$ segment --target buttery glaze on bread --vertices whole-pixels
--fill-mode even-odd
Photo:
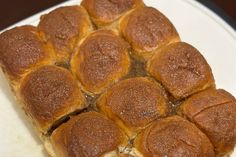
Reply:
[[[151,157],[166,157],[164,156],[173,157],[216,157],[214,152],[213,147],[206,135],[201,132],[196,126],[184,119],[178,116],[173,116],[155,122],[148,128],[140,134],[138,136],[135,140],[134,145],[135,151],[141,154],[138,156]]]
[[[130,60],[128,52],[128,46],[126,42],[115,34],[112,30],[99,30],[94,32],[87,37],[85,39],[75,52],[72,57],[71,62],[71,69],[73,73],[78,79],[86,92],[90,94],[98,94],[108,87],[113,83],[117,81],[128,73],[130,65]]]
[[[224,90],[220,89],[218,90],[214,89],[210,89],[199,93],[192,96],[188,99],[181,105],[180,114],[187,118],[196,124],[209,138],[213,144],[218,154],[225,154],[229,153],[233,150],[236,143],[236,101],[234,97],[229,93]]]
[[[132,78],[121,81],[112,87],[106,92],[100,98],[97,103],[98,108],[105,114],[112,119],[125,130],[128,135],[132,137],[139,131],[147,126],[151,122],[157,118],[165,116],[168,114],[168,106],[166,97],[165,92],[161,86],[157,83],[148,78],[142,77],[138,77],[136,78]]]
[[[141,5],[143,5],[143,1],[141,0],[83,0],[81,3],[81,4],[88,12],[92,20],[95,24],[96,26],[100,27],[104,26],[111,25],[117,21],[120,17],[130,10],[135,8]]]
[[[39,29],[47,35],[45,37],[48,42],[52,43],[56,52],[57,56],[57,61],[59,62],[63,62],[68,61],[74,47],[77,42],[86,35],[93,30],[93,26],[92,25],[89,17],[86,11],[83,7],[79,6],[65,6],[67,7],[62,7],[58,8],[47,14],[42,16],[40,22],[38,26]]]
[[[57,129],[53,133],[51,137],[51,142],[55,150],[58,157],[99,157],[104,156],[111,157],[113,156],[109,156],[109,152],[111,155],[113,151],[117,152],[120,146],[126,146],[128,141],[126,136],[112,121],[108,119],[103,115],[96,112],[88,112],[86,113],[81,113],[81,114],[71,118],[69,121],[63,124]]]
[[[41,34],[36,27],[28,25],[29,26],[22,26],[11,29],[4,32],[0,35],[0,63],[3,71],[7,74],[9,79],[12,81],[11,83],[13,87],[16,86],[17,83],[27,72],[36,67],[48,64],[53,64],[53,59],[54,53],[51,48],[50,45],[46,45],[43,41],[43,40],[40,34]]]
[[[186,43],[180,42],[180,38],[173,24],[160,12],[154,8],[145,6],[142,0],[83,0],[80,6],[67,6],[58,8],[41,17],[38,27],[28,26],[17,27],[0,34],[0,66],[5,73],[21,106],[37,130],[49,154],[53,157],[175,157],[221,157],[230,154],[236,143],[236,99],[224,90],[216,90],[213,76],[210,67],[198,50]],[[175,116],[177,113],[183,117]],[[92,24],[91,19],[94,23],[97,27]],[[81,91],[85,92],[85,97]]]
[[[192,46],[186,43],[182,42],[178,42],[169,45],[157,52],[147,64],[147,71],[156,79],[161,82],[166,89],[171,93],[173,97],[177,99],[181,99],[189,96],[195,93],[203,90],[207,88],[215,86],[214,79],[211,69],[207,62],[204,58],[199,51]]]
[[[54,66],[44,66],[29,74],[22,82],[20,89],[20,96],[22,100],[23,104],[23,108],[34,124],[37,128],[42,134],[46,134],[56,121],[65,116],[71,113],[82,109],[86,107],[84,98],[76,82],[70,73],[70,72],[63,68],[58,67]]]
[[[126,16],[121,20],[120,26],[120,30],[125,39],[131,44],[133,49],[133,53],[139,58],[146,60],[148,60],[155,52],[155,50],[166,45],[170,43],[179,41],[180,39],[178,34],[175,28],[171,22],[160,12],[156,9],[151,7],[140,7],[135,10]]]

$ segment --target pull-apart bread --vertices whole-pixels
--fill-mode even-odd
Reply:
[[[147,77],[135,77],[137,78],[132,78],[121,81],[112,87],[100,97],[97,103],[98,108],[105,114],[112,119],[122,128],[124,129],[127,134],[131,137],[135,136],[135,133],[148,126],[149,123],[158,118],[163,117],[167,115],[169,110],[168,105],[166,94],[164,90],[161,85],[151,79]]]
[[[216,151],[220,154],[228,154],[234,149],[236,142],[236,100],[231,94],[226,91],[222,89],[209,89],[192,96],[185,101],[184,101],[179,110],[180,114],[196,124],[209,138],[214,146]]]
[[[200,51],[189,43],[182,41],[176,29],[169,19],[157,9],[147,5],[141,0],[82,0],[81,5],[67,6],[60,7],[41,16],[38,27],[28,25],[12,28],[0,34],[0,65],[19,104],[38,133],[49,155],[53,157],[225,157],[229,157],[236,145],[236,100],[230,93],[222,89],[216,89],[215,80],[210,66]]]
[[[130,11],[140,6],[142,6],[145,4],[141,1],[143,0],[82,0],[81,5],[86,8],[92,20],[96,26],[100,28],[105,27],[116,28],[119,22],[119,18],[120,19],[124,16]]]
[[[135,139],[134,146],[134,150],[137,156],[154,157],[166,157],[164,156],[173,157],[214,157],[215,155],[213,147],[210,141],[197,127],[186,120],[180,117],[176,116],[172,116],[155,122]]]
[[[108,157],[116,156],[118,154],[119,150],[126,146],[128,141],[127,136],[123,133],[121,129],[117,127],[114,123],[103,115],[96,112],[88,112],[86,113],[81,113],[80,115],[73,117],[67,122],[61,125],[52,135],[50,139],[53,148],[58,157],[97,157],[101,156]]]
[[[140,7],[135,10],[126,16],[121,20],[119,28],[121,33],[125,39],[129,42],[133,49],[133,53],[138,59],[143,60],[147,60],[154,54],[156,50],[169,44],[180,40],[179,36],[175,28],[168,18],[159,11],[157,9],[150,7]]]
[[[204,58],[199,51],[192,46],[186,43],[182,42],[176,42],[165,47],[160,50],[151,58],[147,64],[147,71],[156,79],[163,84],[164,87],[171,93],[174,98],[178,99],[182,99],[200,91],[204,90],[210,87],[215,87],[214,78],[211,69],[207,62]]]
[[[37,28],[33,26],[28,25],[26,26],[22,26],[11,29],[4,32],[0,35],[0,63],[3,71],[7,76],[13,88],[17,88],[19,84],[20,79],[26,75],[27,73],[31,71],[37,67],[44,65],[49,65],[54,63],[54,52],[51,45],[45,44],[42,36],[40,32]]]
[[[87,36],[75,51],[71,58],[71,69],[73,73],[77,78],[79,80],[82,87],[84,91],[92,95],[95,94],[99,94],[112,84],[117,81],[128,73],[130,65],[130,60],[128,50],[128,45],[123,39],[116,35],[116,33],[110,30],[99,30],[94,32]]]
[[[76,81],[73,77],[71,73],[67,70],[63,68],[55,66],[42,66],[25,77],[20,86],[20,91],[19,95],[23,103],[23,108],[27,114],[36,126],[41,133],[46,134],[57,121],[62,118],[66,115],[74,112],[79,111],[85,107],[85,101],[84,97],[81,92]]]
[[[57,62],[68,62],[70,58],[70,56],[76,43],[90,32],[93,30],[93,26],[88,15],[86,11],[83,7],[79,6],[65,6],[67,7],[62,7],[54,10],[45,15],[41,16],[41,18],[38,26],[39,30],[45,33],[45,40],[53,45],[53,47],[56,53],[57,58]]]

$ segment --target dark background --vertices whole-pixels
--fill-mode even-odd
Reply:
[[[38,12],[46,9],[57,4],[66,1],[64,0],[1,0],[0,9],[0,30],[1,30],[17,22],[34,14]],[[197,0],[202,3],[214,11],[228,22],[233,27],[236,29],[235,20],[236,22],[236,0]]]

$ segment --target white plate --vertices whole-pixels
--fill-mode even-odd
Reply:
[[[236,96],[236,32],[226,23],[212,12],[194,0],[145,0],[147,5],[155,7],[165,14],[174,24],[181,36],[182,40],[190,43],[200,50],[212,67],[216,82],[218,88],[224,88]],[[47,157],[47,155],[34,131],[32,127],[28,122],[26,117],[22,111],[16,104],[7,82],[1,72],[0,74],[0,141],[0,156],[7,157]],[[37,25],[41,14],[46,13],[55,8],[56,7],[44,11],[14,25],[13,27],[20,25],[29,24]],[[72,0],[61,4],[55,7],[62,6],[79,4],[80,0]],[[231,156],[236,157],[236,152]]]

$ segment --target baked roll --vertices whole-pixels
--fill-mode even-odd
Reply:
[[[128,46],[126,42],[125,42],[112,31],[108,30],[98,30],[89,35],[81,44],[75,52],[72,57],[71,62],[71,70],[76,77],[77,77],[85,91],[90,94],[98,94],[102,92],[102,91],[128,73],[130,65],[130,60],[128,52]]]
[[[0,35],[0,63],[3,71],[8,77],[13,88],[16,88],[20,79],[26,75],[26,73],[39,66],[49,64],[53,64],[54,53],[51,46],[44,43],[42,39],[41,33],[40,33],[37,28],[29,25],[26,26],[22,26],[11,29],[4,32]]]
[[[166,157],[164,156],[173,157],[215,157],[213,146],[205,134],[202,133],[196,126],[184,119],[178,116],[173,116],[155,122],[148,128],[138,135],[134,142],[135,151],[137,155],[135,156],[139,157],[143,156],[144,157]]]
[[[186,43],[182,42],[178,42],[169,45],[157,52],[147,64],[147,71],[156,79],[161,82],[166,89],[171,93],[173,97],[177,99],[181,99],[189,96],[195,93],[203,90],[209,87],[215,87],[214,78],[211,69],[207,62],[197,49],[190,45]]]
[[[22,106],[26,113],[32,121],[33,123],[41,134],[46,135],[53,125],[57,123],[61,119],[65,116],[69,114],[80,110],[86,107],[84,98],[76,82],[68,70],[55,66],[43,66],[26,76],[26,77],[22,82],[19,92],[20,92],[18,98],[20,98],[22,102],[23,106]]]
[[[179,36],[175,28],[171,22],[160,12],[156,9],[151,7],[140,7],[135,10],[123,18],[120,23],[120,27],[119,29],[126,40],[132,45],[133,51],[133,52],[137,58],[147,60],[156,52],[154,51],[164,46],[173,42],[176,42],[180,40]]]
[[[86,11],[83,7],[79,6],[68,6],[64,7],[61,7],[54,10],[47,14],[42,16],[40,21],[38,27],[41,31],[45,33],[45,40],[48,42],[52,43],[57,55],[57,60],[59,63],[68,61],[74,47],[76,43],[80,41],[81,37],[82,38],[93,30],[93,26],[92,25],[89,17]]]
[[[126,146],[127,142],[127,138],[125,134],[110,120],[101,114],[91,111],[93,112],[82,113],[72,118],[67,122],[63,124],[58,128],[54,131],[50,139],[52,146],[56,152],[57,157],[103,157],[101,156],[108,157],[113,157],[117,156],[118,149]]]
[[[92,20],[95,24],[96,26],[101,27],[114,25],[113,26],[117,25],[118,21],[119,18],[132,9],[136,8],[139,6],[140,6],[144,5],[142,0],[98,0],[83,0],[81,3],[81,4],[88,12]]]
[[[166,96],[165,92],[161,86],[157,83],[150,79],[145,77],[138,77],[136,78],[132,78],[121,81],[112,87],[99,98],[97,102],[97,106],[100,111],[105,114],[116,122],[120,127],[124,129],[127,134],[132,138],[142,129],[146,127],[149,123],[158,118],[163,117],[167,115],[169,110]]]
[[[180,110],[181,114],[193,122],[207,135],[213,144],[217,153],[220,155],[230,153],[232,152],[236,144],[236,101],[234,97],[230,94],[224,90],[220,89],[218,90],[214,89],[210,89],[199,93],[192,96],[183,103]]]

